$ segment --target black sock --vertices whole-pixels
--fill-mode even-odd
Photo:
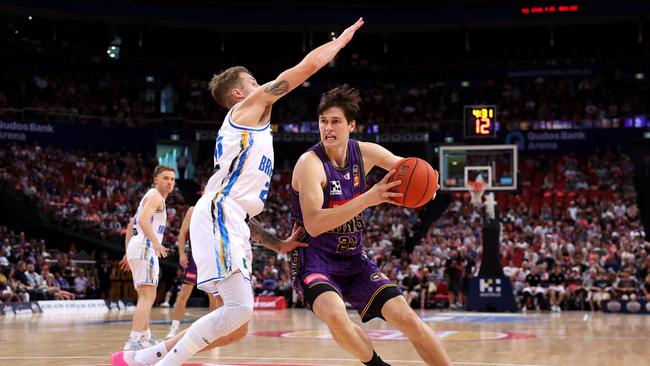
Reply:
[[[364,362],[365,365],[370,366],[389,366],[391,365],[385,362],[378,356],[374,350],[373,351],[373,355],[370,361],[366,362]]]

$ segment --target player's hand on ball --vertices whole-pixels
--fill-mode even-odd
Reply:
[[[403,193],[399,192],[393,192],[392,188],[399,186],[401,184],[401,180],[397,180],[389,183],[390,178],[395,174],[396,170],[390,170],[384,177],[381,181],[374,185],[371,189],[367,191],[369,199],[369,206],[373,206],[377,205],[381,203],[387,202],[395,204],[396,203],[390,199],[395,198],[403,197]]]
[[[308,244],[298,241],[298,239],[303,232],[304,232],[304,228],[294,224],[294,227],[291,236],[285,240],[281,242],[280,246],[277,252],[281,254],[287,253],[297,248],[304,247],[308,247]]]
[[[186,254],[184,253],[179,255],[179,263],[182,268],[187,268],[188,264],[188,258]]]
[[[120,260],[119,265],[120,269],[125,272],[129,272],[130,271],[130,267],[128,263],[127,255],[125,254],[123,258]]]
[[[159,243],[152,243],[152,248],[153,246],[154,251],[158,257],[162,257],[163,258],[167,257],[168,253],[168,249],[161,244]]]

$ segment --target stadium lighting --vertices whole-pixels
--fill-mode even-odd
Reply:
[[[14,32],[16,35],[20,33],[18,32],[20,31],[16,30]]]
[[[637,80],[641,80],[645,79],[645,74],[643,73],[636,73],[635,75],[635,79]]]
[[[32,16],[28,16],[28,20],[31,20],[29,21],[33,20],[33,17]]]

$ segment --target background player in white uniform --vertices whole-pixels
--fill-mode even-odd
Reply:
[[[137,305],[133,315],[132,330],[128,340],[124,346],[124,350],[138,350],[152,345],[155,341],[151,335],[149,328],[149,319],[152,305],[155,301],[159,275],[159,269],[158,256],[167,256],[167,249],[161,245],[167,220],[165,200],[169,193],[174,189],[175,181],[175,169],[165,166],[157,166],[154,171],[154,186],[143,197],[138,207],[136,214],[129,222],[126,233],[126,253],[120,264],[123,270],[131,270],[134,284],[138,295]]]
[[[190,225],[190,235],[198,271],[198,287],[206,291],[218,291],[224,303],[222,307],[204,316],[191,325],[180,340],[170,339],[165,347],[151,347],[151,354],[167,354],[156,365],[179,365],[210,344],[244,326],[251,317],[253,308],[253,296],[250,283],[250,267],[252,258],[249,239],[251,234],[246,221],[262,211],[270,183],[274,159],[270,124],[271,108],[274,102],[301,84],[321,68],[329,63],[352,38],[356,30],[364,24],[361,18],[355,24],[349,27],[336,39],[313,50],[297,65],[283,72],[272,82],[259,86],[249,71],[242,67],[233,67],[214,77],[210,83],[211,94],[220,105],[229,109],[218,135],[215,153],[215,173],[208,181],[203,195],[195,207]],[[152,359],[141,357],[142,353],[135,355],[131,353],[115,353],[111,359],[113,365],[139,365]]]

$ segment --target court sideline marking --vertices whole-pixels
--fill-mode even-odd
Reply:
[[[217,359],[248,360],[277,361],[329,361],[358,362],[356,359],[333,359],[311,358],[270,357],[266,357],[262,358],[258,357],[249,357],[221,356]],[[0,356],[0,360],[37,360],[50,359],[54,360],[61,359],[107,359],[109,356],[54,356],[50,357],[44,356]],[[499,363],[466,362],[462,361],[453,361],[451,362],[457,365],[495,366],[546,366],[542,364]],[[423,362],[419,360],[385,360],[389,362],[410,363],[416,363],[420,364]],[[193,357],[192,359],[214,360],[216,358],[203,356],[201,357]]]

